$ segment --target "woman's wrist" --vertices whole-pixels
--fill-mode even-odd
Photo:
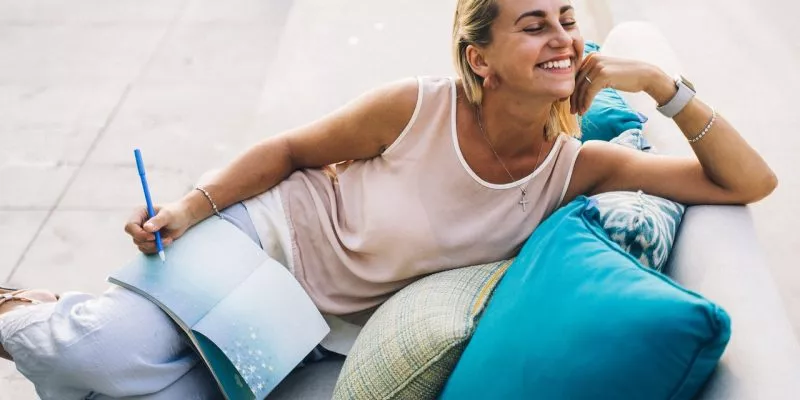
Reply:
[[[203,194],[197,190],[192,190],[184,196],[180,201],[182,208],[186,211],[190,221],[189,226],[193,226],[213,214],[213,208]]]
[[[670,101],[677,94],[677,88],[673,79],[658,67],[652,66],[648,73],[647,83],[644,90],[649,96],[655,100],[658,106],[662,106]]]

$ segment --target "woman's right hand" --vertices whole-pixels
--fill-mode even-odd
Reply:
[[[183,234],[191,225],[192,218],[188,209],[182,203],[176,202],[161,206],[155,206],[156,216],[148,219],[147,207],[142,207],[135,210],[125,225],[125,232],[131,236],[135,245],[145,254],[153,254],[157,253],[154,231],[160,231],[163,247],[168,246]]]

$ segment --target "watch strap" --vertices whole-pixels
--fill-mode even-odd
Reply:
[[[675,80],[675,84],[678,92],[664,105],[656,108],[658,111],[668,118],[672,118],[685,108],[695,95],[695,91],[686,84],[679,75]]]

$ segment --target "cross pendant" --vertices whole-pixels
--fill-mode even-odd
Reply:
[[[529,202],[526,198],[526,194],[523,190],[522,195],[522,197],[519,203],[520,204],[522,205],[523,212],[526,212],[526,206]]]

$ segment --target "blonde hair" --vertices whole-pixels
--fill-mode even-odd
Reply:
[[[483,99],[483,86],[484,78],[476,74],[472,69],[467,58],[467,47],[471,45],[482,47],[489,45],[492,41],[491,32],[491,26],[499,13],[498,0],[458,0],[455,15],[453,29],[453,47],[455,67],[462,81],[468,101],[475,106],[480,106]],[[571,114],[569,100],[553,102],[546,125],[546,139],[550,140],[563,132],[576,138],[580,138],[580,130],[577,118]]]

